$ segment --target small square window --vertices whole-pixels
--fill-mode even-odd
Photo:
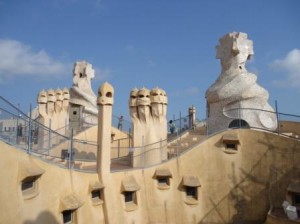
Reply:
[[[36,177],[29,177],[27,178],[22,181],[21,188],[23,192],[26,191],[30,190],[35,188],[35,185]]]
[[[198,196],[197,195],[197,187],[186,186],[186,194],[188,198],[191,198],[197,200]]]
[[[90,183],[89,192],[91,200],[93,205],[96,205],[103,204],[104,200],[103,194],[104,186],[99,182],[98,181]]]
[[[168,176],[158,176],[157,178],[158,188],[162,190],[169,189],[170,187],[170,177]]]
[[[133,176],[127,176],[122,182],[122,195],[124,202],[125,210],[128,212],[136,210],[138,207],[138,203],[137,192],[140,188],[135,179]]]
[[[102,189],[94,189],[96,190],[92,190],[91,193],[91,197],[93,204],[94,205],[98,205],[103,203],[102,194]]]
[[[198,189],[201,185],[199,180],[197,176],[184,176],[182,181],[183,189],[182,188],[185,197],[184,202],[189,205],[195,205],[199,203],[198,198]]]
[[[136,192],[132,192],[126,191],[124,193],[125,199],[125,203],[132,202],[134,201],[134,193]]]
[[[158,177],[157,179],[159,184],[162,185],[169,185],[169,177]]]
[[[155,173],[155,177],[157,181],[158,187],[158,189],[165,190],[165,189],[169,189],[170,187],[170,179],[172,176],[172,175],[169,169],[167,168],[160,168],[162,169],[157,169]]]
[[[19,178],[20,182],[19,181],[20,187],[19,188],[23,195],[23,199],[30,199],[36,197],[39,193],[38,184],[39,186],[39,180],[41,176],[44,172],[44,170],[42,169],[33,162],[27,160],[20,163],[19,170],[20,174]],[[23,170],[27,170],[24,173]]]
[[[24,179],[21,183],[21,188],[24,198],[25,199],[29,199],[34,197],[38,195],[39,191],[38,193],[37,181],[38,177],[34,176],[32,177],[28,177]]]
[[[93,190],[91,193],[91,195],[92,199],[96,199],[101,200],[101,197],[100,190]]]
[[[223,150],[225,153],[234,154],[238,152],[240,142],[238,136],[235,134],[224,134],[221,140],[224,146],[224,150]]]
[[[198,204],[198,187],[201,187],[200,182],[197,176],[184,176],[182,182],[182,183],[184,187],[183,189],[185,193],[185,203],[192,205],[197,204]]]
[[[69,224],[73,223],[73,210],[66,210],[62,212],[63,218],[63,223],[65,224]]]
[[[138,208],[137,203],[137,198],[136,191],[125,191],[123,192],[124,196],[125,206],[126,211],[133,211],[137,209]]]
[[[226,149],[233,150],[237,150],[237,144],[233,143],[226,143],[226,145],[225,143]]]
[[[293,196],[293,205],[298,207],[299,205],[300,207],[300,194],[296,193],[294,193]]]

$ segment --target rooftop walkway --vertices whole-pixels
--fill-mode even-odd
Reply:
[[[168,140],[167,144],[162,147],[167,151],[167,159],[161,162],[164,162],[171,159],[172,159],[181,155],[181,154],[199,144],[207,138],[206,134],[206,130],[204,126],[200,126],[193,129],[186,130],[182,135],[177,133],[168,135]],[[132,163],[132,154],[128,154],[128,155],[123,157],[123,158],[112,159],[111,169],[112,171],[116,171],[124,169],[131,169],[133,168]],[[138,167],[136,168],[140,168],[142,167]]]

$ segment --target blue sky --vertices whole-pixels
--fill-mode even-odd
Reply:
[[[218,43],[218,39],[229,32],[236,31],[245,32],[254,43],[254,58],[248,64],[248,70],[258,75],[258,84],[269,90],[271,106],[277,99],[279,111],[300,115],[300,0],[264,0],[243,1],[239,0],[216,1],[184,0],[111,0],[0,0],[0,94],[25,110],[29,110],[29,104],[36,105],[37,95],[41,89],[72,87],[72,72],[74,61],[85,60],[91,63],[96,71],[96,78],[92,81],[95,94],[99,86],[106,80],[115,87],[115,104],[113,110],[114,115],[123,114],[128,120],[128,98],[130,89],[146,87],[151,89],[157,86],[166,90],[169,99],[168,118],[178,117],[180,111],[185,116],[189,106],[195,105],[198,118],[205,118],[205,91],[217,78],[220,73],[220,63],[215,57],[215,47]]]

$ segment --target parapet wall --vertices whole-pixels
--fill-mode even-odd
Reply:
[[[294,171],[300,169],[299,158],[300,160],[299,141],[293,139],[282,137],[269,133],[250,130],[231,130],[213,136],[198,146],[179,157],[162,164],[144,169],[129,170],[122,172],[111,173],[111,186],[98,182],[98,174],[89,174],[61,168],[44,162],[12,147],[0,141],[0,198],[1,202],[0,209],[5,215],[0,216],[0,223],[47,223],[51,224],[62,223],[62,210],[67,208],[75,210],[77,223],[105,223],[106,219],[111,223],[230,223],[264,222],[271,204],[278,207],[284,198],[286,188],[291,180],[295,178]],[[38,194],[30,198],[25,199],[21,189],[21,179],[20,174],[25,160],[45,171],[38,179]],[[91,198],[91,189],[98,185],[100,190],[102,184],[110,191],[111,198],[106,197],[104,202],[94,203]],[[226,150],[224,143],[225,135],[236,135],[238,144],[237,150],[233,151]],[[128,190],[136,193],[133,204],[125,203],[125,195]],[[168,186],[161,186],[158,180],[159,174],[169,177]],[[108,215],[105,219],[104,203],[107,203]],[[68,196],[72,196],[73,203],[66,203]],[[193,190],[187,192],[187,188]]]
[[[300,124],[299,122],[287,121],[280,121],[279,124],[279,128],[281,133],[291,133],[291,134],[300,136]]]

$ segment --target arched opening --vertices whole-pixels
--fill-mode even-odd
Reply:
[[[229,128],[250,128],[249,124],[244,120],[240,119],[236,119],[232,121],[231,121],[229,125]]]

